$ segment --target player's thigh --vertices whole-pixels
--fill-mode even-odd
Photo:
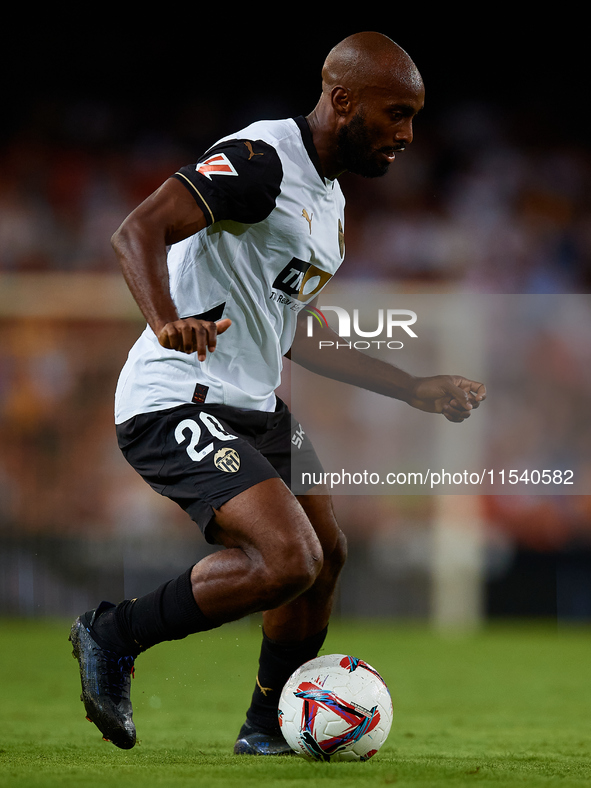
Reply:
[[[210,535],[215,543],[225,547],[239,547],[248,554],[258,553],[265,562],[277,566],[288,564],[291,558],[316,561],[322,561],[322,547],[308,516],[299,501],[279,478],[271,478],[256,484],[227,501],[215,511],[215,520],[210,526]]]
[[[314,485],[313,479],[323,476],[323,469],[309,436],[284,403],[281,403],[281,419],[276,428],[268,432],[259,448],[263,455],[277,471],[287,486],[291,489],[311,524],[322,546],[324,555],[330,553],[345,540],[336,522],[331,498],[325,485]]]

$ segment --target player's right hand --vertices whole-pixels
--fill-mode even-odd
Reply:
[[[188,354],[197,353],[199,362],[205,360],[207,351],[214,352],[216,347],[218,335],[225,332],[230,326],[232,322],[228,317],[215,322],[191,318],[186,318],[167,323],[158,334],[158,341],[165,348]]]

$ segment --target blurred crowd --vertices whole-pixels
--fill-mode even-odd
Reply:
[[[455,106],[436,118],[416,118],[414,144],[397,158],[388,176],[375,182],[345,175],[342,180],[347,199],[346,230],[347,255],[340,276],[452,282],[456,288],[499,293],[586,292],[591,274],[591,158],[587,149],[563,139],[547,141],[536,135],[536,117],[521,118],[487,103]],[[39,107],[0,150],[0,271],[114,271],[116,265],[108,239],[126,214],[178,167],[196,159],[216,139],[256,118],[243,116],[230,119],[211,106],[187,108],[174,117],[177,126],[135,129],[125,134],[119,108],[99,101]]]

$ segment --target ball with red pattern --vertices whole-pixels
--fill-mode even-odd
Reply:
[[[284,738],[296,753],[309,760],[332,761],[367,760],[377,753],[387,738],[392,725],[393,711],[391,696],[387,686],[380,674],[370,665],[359,658],[341,654],[332,654],[318,657],[306,663],[293,673],[282,691],[279,704],[279,721]]]

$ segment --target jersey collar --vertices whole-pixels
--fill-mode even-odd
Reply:
[[[319,156],[313,142],[312,132],[306,119],[304,116],[299,116],[294,118],[294,122],[296,123],[300,130],[304,146],[314,166],[323,182],[326,183],[327,179],[325,178]]]

